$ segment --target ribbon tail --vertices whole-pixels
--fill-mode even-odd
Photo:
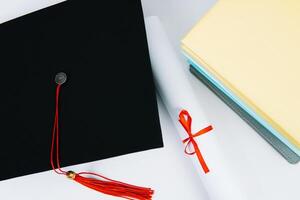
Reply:
[[[204,159],[200,150],[195,141],[193,141],[194,147],[195,152],[199,161],[201,165],[203,170],[204,170],[205,174],[209,172],[210,171]]]

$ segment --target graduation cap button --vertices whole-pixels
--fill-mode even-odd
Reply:
[[[55,78],[55,82],[60,85],[61,85],[66,82],[67,78],[67,77],[66,73],[62,72],[60,72],[56,74]]]

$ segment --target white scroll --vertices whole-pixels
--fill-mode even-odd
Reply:
[[[181,63],[178,59],[158,18],[159,17],[149,17],[145,19],[152,68],[157,89],[183,141],[188,137],[187,132],[178,121],[180,111],[184,109],[188,111],[192,118],[192,133],[195,133],[211,124],[207,119],[203,111],[196,98],[184,71]],[[190,157],[211,199],[212,200],[245,200],[247,198],[241,187],[238,183],[239,182],[230,168],[225,159],[222,151],[217,144],[216,137],[217,134],[222,134],[222,130],[218,130],[215,126],[213,130],[194,138],[199,148],[210,171],[207,173],[204,172],[196,155],[185,155]],[[189,144],[189,150],[193,151],[194,149],[192,144]]]

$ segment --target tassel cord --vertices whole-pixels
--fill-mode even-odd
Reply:
[[[55,114],[52,133],[51,149],[50,156],[50,160],[51,166],[54,172],[61,175],[64,175],[73,180],[87,187],[102,193],[130,200],[151,200],[154,192],[151,188],[140,187],[117,181],[95,173],[89,172],[84,172],[76,173],[72,171],[65,171],[60,167],[59,136],[59,97],[61,88],[61,84],[57,84],[56,90],[55,105]],[[93,176],[98,178],[98,179],[87,177],[85,176]]]

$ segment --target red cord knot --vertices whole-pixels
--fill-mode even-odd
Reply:
[[[210,125],[204,128],[197,132],[198,133],[193,134],[191,129],[192,119],[192,118],[188,112],[189,111],[183,110],[182,110],[179,115],[179,121],[184,128],[188,134],[188,137],[185,139],[183,141],[184,145],[186,142],[185,153],[189,155],[193,155],[196,154],[199,161],[205,173],[207,173],[210,171],[202,155],[197,143],[194,138],[195,138],[212,130],[214,128]],[[188,151],[188,147],[191,145],[193,145],[193,151]]]
[[[74,180],[76,176],[76,173],[73,171],[70,171],[66,172],[66,177],[72,180]]]

